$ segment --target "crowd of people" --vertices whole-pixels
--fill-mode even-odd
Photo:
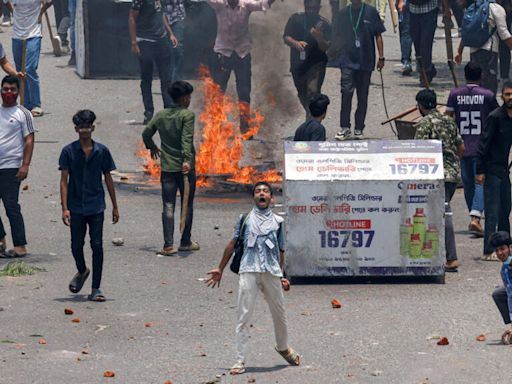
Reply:
[[[445,212],[446,272],[455,272],[459,268],[450,202],[462,177],[471,233],[484,238],[482,259],[502,261],[501,275],[505,285],[492,294],[506,324],[510,324],[512,309],[512,284],[510,280],[512,240],[510,234],[511,189],[508,160],[512,143],[512,82],[508,81],[512,40],[510,29],[510,6],[501,1],[466,2],[462,0],[445,2],[453,9],[462,38],[454,61],[460,64],[464,46],[470,47],[471,60],[464,67],[466,84],[451,90],[445,113],[439,112],[436,92],[429,88],[438,72],[432,62],[432,47],[439,11],[439,0],[398,0],[395,5],[399,16],[402,74],[407,77],[413,73],[412,51],[414,47],[421,89],[415,99],[423,119],[416,125],[415,139],[438,139],[443,145]],[[182,79],[186,12],[184,0],[132,0],[128,22],[132,53],[139,59],[145,129],[142,138],[152,157],[161,161],[163,248],[157,252],[164,256],[200,250],[200,245],[191,237],[196,184],[194,136],[196,115],[189,109],[194,87]],[[292,14],[284,26],[283,43],[290,47],[290,70],[299,100],[305,111],[306,120],[295,132],[295,141],[325,141],[328,133],[322,123],[328,112],[329,98],[321,92],[327,66],[335,66],[341,70],[341,105],[340,128],[334,139],[363,138],[371,75],[385,66],[383,34],[386,2],[353,0],[349,5],[330,0],[333,13],[331,22],[320,15],[321,0],[304,0],[304,11]],[[0,194],[11,226],[13,249],[8,251],[5,230],[0,220],[0,255],[9,258],[25,257],[28,253],[23,218],[18,200],[20,184],[28,175],[34,144],[33,118],[43,115],[37,71],[41,46],[41,20],[48,8],[54,4],[59,37],[63,48],[70,45],[70,64],[74,64],[74,31],[76,0],[3,0],[4,26],[12,27],[12,47],[15,66],[11,65],[0,43],[0,64],[7,75],[1,82],[0,133]],[[209,272],[208,286],[219,286],[224,272],[233,254],[238,263],[230,268],[240,275],[236,335],[237,360],[231,371],[232,375],[244,373],[250,323],[258,290],[263,292],[274,321],[277,352],[291,365],[299,365],[301,356],[289,346],[283,291],[290,288],[285,273],[283,219],[272,212],[273,191],[270,183],[258,182],[252,192],[254,207],[250,212],[240,216],[218,267]],[[88,299],[98,302],[107,300],[101,289],[103,254],[102,238],[105,206],[104,179],[112,204],[112,222],[116,224],[120,217],[111,173],[116,167],[109,149],[92,138],[96,116],[92,110],[80,110],[71,118],[79,139],[64,147],[59,158],[62,222],[70,228],[72,253],[78,270],[69,284],[70,292],[79,293],[90,274],[84,258],[84,240],[88,228],[92,250],[92,289]],[[245,133],[249,127],[252,76],[249,22],[251,13],[268,10],[276,0],[206,0],[217,17],[218,30],[214,47],[213,79],[224,93],[232,71],[235,76],[240,109],[240,132]],[[154,65],[158,72],[164,109],[155,113],[151,90]],[[476,10],[483,10],[486,18],[484,32],[473,30],[465,24],[466,16]],[[175,209],[178,190],[181,198],[180,246],[174,246]],[[496,99],[498,88],[498,60],[503,81],[500,107]],[[358,96],[352,134],[351,108],[354,91]],[[510,343],[512,328],[503,333],[504,342]],[[153,136],[159,132],[161,148],[154,143]]]

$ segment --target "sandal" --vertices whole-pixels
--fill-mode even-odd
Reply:
[[[43,111],[41,107],[34,107],[31,111],[31,113],[33,117],[40,117],[44,115]]]
[[[26,252],[22,254],[21,253],[17,253],[14,249],[8,250],[10,251],[5,251],[5,247],[3,253],[0,249],[0,257],[7,258],[22,258],[26,256],[27,256],[28,253]]]
[[[242,363],[236,363],[230,370],[230,374],[233,375],[239,375],[245,373],[245,365]]]
[[[163,249],[157,252],[156,254],[162,256],[172,256],[172,255],[177,253],[178,251],[177,249],[173,248],[169,249],[171,250],[167,250]]]
[[[100,289],[92,289],[92,293],[88,296],[88,300],[90,301],[99,302],[105,302],[106,300],[106,298],[105,297]]]
[[[499,261],[499,260],[495,252],[494,252],[490,254],[484,254],[481,258],[482,261]]]
[[[283,351],[279,351],[276,346],[275,350],[291,365],[297,366],[300,365],[300,355],[295,351],[291,348],[286,349],[288,350]]]
[[[78,293],[82,288],[90,273],[90,269],[86,269],[86,271],[82,274],[81,275],[78,271],[74,276],[69,284],[69,290],[73,293]]]

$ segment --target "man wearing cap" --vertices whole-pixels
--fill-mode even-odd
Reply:
[[[457,258],[454,230],[450,202],[454,194],[459,181],[460,167],[460,159],[464,152],[464,144],[454,120],[450,117],[442,114],[436,109],[437,103],[436,93],[432,90],[424,89],[419,92],[416,96],[417,105],[420,112],[424,117],[416,126],[415,140],[429,140],[436,139],[442,141],[443,155],[443,161],[445,184],[445,237],[446,257],[447,261],[445,267],[446,272],[456,272],[459,264]]]

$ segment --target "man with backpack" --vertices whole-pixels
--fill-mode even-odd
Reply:
[[[455,60],[456,64],[460,64],[462,60],[462,53],[465,46],[470,47],[470,59],[482,67],[482,75],[481,86],[491,90],[496,94],[498,86],[497,75],[497,69],[499,46],[500,40],[504,42],[510,50],[512,47],[512,35],[507,28],[506,13],[503,7],[492,0],[477,0],[468,6],[465,12],[461,33],[462,37]]]
[[[273,194],[271,186],[266,182],[255,183],[252,193],[255,205],[248,214],[241,215],[235,226],[233,237],[226,246],[219,267],[208,272],[210,276],[206,282],[209,287],[220,286],[223,272],[231,257],[235,251],[235,257],[231,267],[232,271],[239,274],[238,317],[236,332],[237,363],[229,370],[232,375],[245,373],[245,360],[249,336],[248,332],[255,306],[258,289],[262,290],[273,319],[276,343],[276,351],[291,365],[299,366],[300,362],[300,355],[288,346],[287,323],[284,302],[283,290],[289,290],[289,282],[283,277],[284,257],[284,234],[282,228],[283,219],[272,212],[270,205],[273,200]]]

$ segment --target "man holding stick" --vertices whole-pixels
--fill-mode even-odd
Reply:
[[[195,114],[187,108],[190,104],[193,88],[190,83],[183,81],[176,81],[170,86],[169,92],[174,104],[157,113],[149,123],[142,134],[146,148],[150,150],[153,159],[161,158],[161,177],[163,208],[162,218],[164,239],[164,247],[157,254],[169,257],[179,251],[196,251],[200,249],[199,244],[191,239],[191,233],[193,214],[193,204],[196,184],[195,163],[195,149],[193,143]],[[183,224],[180,229],[182,234],[179,249],[173,248],[174,238],[174,217],[177,189],[180,191],[182,220]],[[158,148],[152,138],[158,130],[162,148]]]

